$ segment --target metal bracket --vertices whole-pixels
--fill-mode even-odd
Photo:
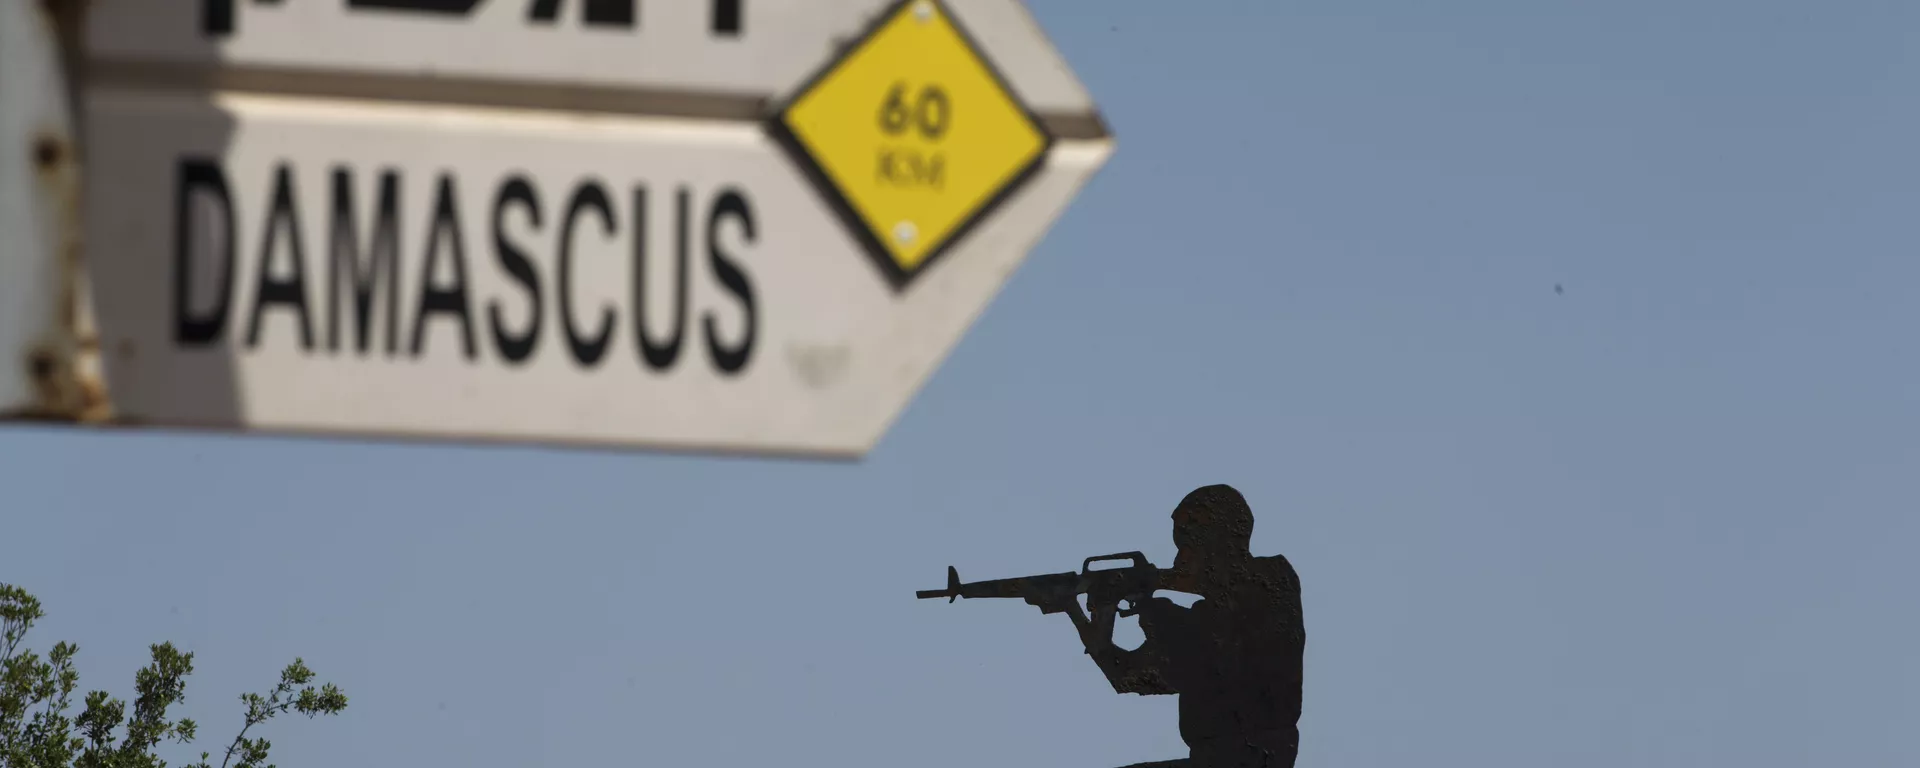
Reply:
[[[83,259],[82,164],[79,124],[79,82],[85,0],[0,3],[0,420],[45,420],[101,422],[111,418]]]

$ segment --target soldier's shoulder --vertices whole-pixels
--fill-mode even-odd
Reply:
[[[1291,563],[1284,555],[1278,554],[1255,557],[1256,570],[1263,575],[1277,580],[1289,588],[1298,589],[1299,585],[1299,577]]]

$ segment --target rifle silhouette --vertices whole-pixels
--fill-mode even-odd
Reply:
[[[955,567],[949,565],[946,589],[916,591],[917,599],[947,598],[951,603],[958,599],[1017,598],[1041,609],[1043,614],[1060,613],[1077,604],[1080,595],[1088,595],[1090,605],[1117,605],[1122,602],[1129,604],[1117,614],[1124,617],[1133,615],[1154,590],[1164,588],[1163,571],[1155,566],[1139,551],[1086,558],[1080,571],[961,583]],[[1093,570],[1094,562],[1131,561],[1127,567]]]

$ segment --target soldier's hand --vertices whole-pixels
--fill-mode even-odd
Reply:
[[[1172,600],[1162,597],[1155,597],[1134,605],[1134,609],[1138,616],[1143,630],[1155,621],[1165,618],[1172,612],[1185,610]]]

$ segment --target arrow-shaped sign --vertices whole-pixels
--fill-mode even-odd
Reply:
[[[85,264],[99,342],[51,371],[102,371],[106,418],[159,427],[851,457],[868,452],[1112,150],[1112,141],[1092,101],[1020,0],[657,0],[286,0],[225,0],[244,20],[212,47],[191,8],[211,0],[89,0]],[[0,366],[0,382],[29,378],[22,350]],[[632,8],[633,28],[584,24]]]

